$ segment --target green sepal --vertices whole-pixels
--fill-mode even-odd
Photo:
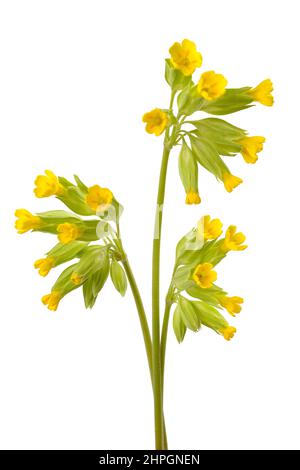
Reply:
[[[192,114],[197,111],[201,110],[204,101],[197,91],[197,87],[191,80],[186,87],[181,91],[177,98],[178,112],[178,117],[183,115],[188,116]]]
[[[178,165],[179,167],[179,171],[180,177],[186,193],[190,191],[198,192],[198,168],[196,159],[192,151],[186,143],[187,142],[183,141],[179,155]]]
[[[210,305],[204,302],[200,301],[193,301],[192,304],[195,311],[200,322],[204,325],[218,332],[223,328],[225,328],[228,326],[228,322],[226,320],[217,309]]]
[[[193,331],[198,331],[201,325],[201,322],[193,306],[193,303],[187,299],[181,296],[180,296],[178,301],[180,308],[180,312],[181,318],[183,322],[187,328]]]
[[[111,279],[117,291],[124,297],[127,289],[127,278],[123,268],[122,267],[116,260],[112,260],[110,268],[110,273]]]
[[[215,115],[224,115],[234,113],[238,111],[246,109],[252,106],[253,99],[248,93],[251,87],[244,87],[242,88],[226,89],[225,93],[219,98],[215,100],[210,101],[204,100],[201,107],[201,111],[207,112],[207,113]]]
[[[174,92],[182,89],[188,85],[188,84],[191,80],[191,76],[185,76],[180,70],[176,69],[175,69],[170,60],[171,59],[165,59],[165,78],[167,82],[170,86]]]
[[[219,305],[219,301],[218,297],[221,296],[227,295],[227,292],[226,292],[221,288],[215,285],[209,288],[204,289],[194,284],[193,286],[189,287],[186,291],[190,296],[201,300],[209,304],[214,306],[218,306]]]
[[[74,258],[79,257],[83,250],[89,245],[85,242],[81,241],[73,241],[66,244],[59,243],[54,246],[47,254],[48,257],[53,257],[55,260],[55,267]]]
[[[173,317],[173,329],[178,342],[179,343],[183,342],[186,332],[187,328],[182,319],[181,306],[177,305],[174,312]]]
[[[192,285],[193,281],[191,279],[191,272],[192,268],[191,264],[186,266],[179,266],[176,270],[173,276],[173,282],[176,287],[179,291],[185,290]]]
[[[71,280],[71,276],[76,267],[78,263],[76,263],[66,268],[60,275],[56,281],[52,288],[52,292],[56,291],[60,292],[61,298],[63,297],[72,291],[79,287],[79,285],[75,285]]]
[[[83,292],[84,300],[86,308],[91,308],[93,307],[100,292],[105,284],[109,273],[109,269],[110,263],[108,254],[104,257],[103,262],[101,268],[91,275],[88,279],[83,285]]]
[[[88,188],[81,180],[77,175],[74,175],[74,178],[78,187],[83,193],[87,193],[88,192]]]
[[[213,145],[205,138],[201,138],[201,140],[190,134],[189,135],[192,147],[192,150],[199,163],[206,169],[214,175],[217,179],[222,180],[224,173],[230,173],[228,168],[220,157],[219,154]]]

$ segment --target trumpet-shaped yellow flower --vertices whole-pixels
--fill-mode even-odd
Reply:
[[[222,227],[223,225],[219,219],[215,219],[211,220],[211,217],[208,215],[204,215],[206,216],[202,217],[198,224],[197,230],[198,238],[202,238],[204,240],[212,240],[216,239],[221,235],[222,231]]]
[[[186,195],[185,203],[189,205],[196,204],[197,204],[201,203],[201,199],[198,192],[194,191],[189,191]]]
[[[28,231],[40,228],[42,224],[42,220],[37,216],[35,216],[25,209],[17,209],[15,212],[15,216],[19,218],[15,221],[15,227],[20,235]]]
[[[230,297],[226,296],[222,296],[219,298],[220,304],[221,306],[227,310],[230,315],[234,316],[239,313],[240,313],[241,309],[242,308],[240,304],[244,302],[243,298],[236,296]]]
[[[44,277],[48,275],[49,271],[55,266],[55,261],[53,257],[49,257],[41,259],[40,259],[36,261],[35,260],[34,267],[39,270],[39,274]]]
[[[216,281],[217,277],[217,273],[213,270],[213,265],[210,263],[202,263],[204,264],[199,264],[195,269],[193,273],[192,277],[196,284],[202,288],[207,288],[211,287],[214,281]]]
[[[171,57],[171,62],[174,67],[182,72],[185,76],[189,76],[193,74],[196,68],[201,67],[202,63],[202,56],[197,50],[195,43],[187,39],[184,39],[181,44],[177,42],[173,44],[173,45],[169,50]]]
[[[222,334],[225,340],[230,341],[228,340],[232,339],[237,330],[235,329],[237,328],[230,326],[228,326],[218,331]]]
[[[146,131],[150,134],[156,134],[154,135],[159,136],[163,133],[167,126],[169,122],[169,118],[167,114],[159,108],[156,108],[151,111],[147,113],[144,114],[142,119],[145,124],[146,122],[146,128],[145,126]]]
[[[272,106],[274,102],[274,99],[272,93],[273,89],[273,85],[271,80],[270,79],[266,79],[254,88],[252,89],[248,92],[254,101],[256,101],[266,106]]]
[[[83,279],[83,277],[78,273],[74,271],[71,276],[71,280],[73,284],[78,285],[80,285],[82,283]]]
[[[250,163],[254,164],[257,160],[258,158],[257,153],[258,153],[263,150],[263,145],[265,141],[265,138],[261,136],[253,136],[249,137],[245,137],[241,140],[239,142],[241,145],[241,153],[246,163]]]
[[[88,192],[86,197],[86,201],[89,207],[97,212],[103,212],[107,210],[108,210],[112,203],[113,199],[113,194],[109,189],[100,187],[99,185],[94,185],[88,189]]]
[[[232,173],[226,173],[226,171],[223,175],[223,183],[226,190],[226,191],[231,193],[233,190],[235,188],[244,181],[240,178],[236,176],[231,174]]]
[[[66,244],[77,239],[80,235],[80,229],[75,224],[69,223],[62,223],[64,224],[59,224],[57,228],[58,236],[59,241],[63,244]]]
[[[247,245],[243,245],[246,239],[245,235],[241,232],[236,233],[236,229],[237,230],[236,226],[231,225],[228,228],[225,235],[225,239],[223,244],[222,246],[222,250],[226,252],[229,251],[241,251],[247,248]]]
[[[62,186],[59,182],[58,178],[53,172],[49,170],[45,170],[45,175],[38,175],[35,181],[36,188],[34,190],[36,197],[41,198],[48,197],[54,195],[59,195],[63,194],[64,190]]]
[[[198,83],[197,88],[198,93],[206,100],[210,101],[216,99],[220,97],[225,93],[225,89],[228,83],[225,77],[221,74],[217,74],[213,71],[209,71],[203,73]]]
[[[61,299],[61,295],[60,292],[56,291],[54,291],[42,297],[42,303],[47,306],[49,310],[54,311],[56,311],[58,307],[59,303]]]

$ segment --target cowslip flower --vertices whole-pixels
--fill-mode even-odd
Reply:
[[[220,97],[225,93],[225,89],[228,83],[226,79],[222,74],[218,74],[213,71],[208,71],[203,73],[198,83],[197,88],[198,93],[206,100],[209,101],[214,100]]]
[[[145,130],[150,134],[156,134],[154,135],[159,136],[163,133],[167,126],[169,122],[169,118],[167,114],[159,108],[156,108],[151,111],[144,114],[142,119],[145,124],[146,122],[146,125]]]
[[[202,63],[202,56],[197,50],[195,43],[187,39],[184,39],[181,44],[177,42],[173,44],[169,50],[171,57],[171,62],[174,67],[182,72],[185,76],[189,76],[193,74],[196,68],[201,67]]]
[[[86,202],[89,207],[94,210],[98,212],[103,212],[109,209],[112,203],[113,199],[113,193],[107,188],[103,188],[98,185],[94,185],[88,189],[88,192],[86,198]]]
[[[271,80],[270,79],[266,79],[259,84],[254,88],[249,91],[248,93],[252,98],[253,100],[258,102],[266,106],[272,106],[274,102],[274,99],[272,93],[273,89],[273,85]]]
[[[234,316],[240,312],[242,308],[241,305],[244,301],[242,297],[236,296],[228,297],[230,296],[221,296],[220,298],[219,296],[220,305],[227,310],[230,315]]]
[[[49,310],[54,311],[56,311],[58,307],[59,303],[61,299],[61,295],[60,292],[56,291],[54,291],[49,294],[43,296],[42,299],[42,303],[47,306]]]
[[[233,190],[235,188],[244,181],[240,178],[230,173],[225,172],[223,175],[223,183],[226,190],[226,191],[231,193]]]
[[[211,287],[213,283],[217,278],[217,274],[213,269],[213,265],[210,263],[202,263],[204,264],[199,264],[195,269],[193,273],[192,277],[196,284],[202,288],[207,288]]]
[[[194,191],[190,191],[186,193],[186,197],[185,202],[187,205],[198,204],[202,203],[201,202],[201,199],[198,192]]]
[[[64,189],[60,183],[57,176],[53,172],[49,170],[45,170],[45,175],[38,175],[35,180],[36,187],[34,190],[36,197],[41,198],[48,197],[54,195],[63,195]]]
[[[62,244],[66,244],[72,241],[77,239],[80,235],[80,230],[75,224],[69,223],[62,223],[64,224],[59,224],[57,227],[58,239]]]
[[[47,276],[51,269],[55,266],[55,262],[54,258],[50,256],[45,258],[39,259],[34,263],[34,268],[38,269],[39,274],[44,277]]]
[[[219,333],[223,336],[225,340],[230,341],[230,339],[232,339],[237,330],[236,329],[236,328],[229,325],[229,326],[226,327],[219,330]]]
[[[250,163],[254,164],[257,160],[258,158],[257,153],[258,153],[263,150],[263,145],[265,141],[265,138],[261,136],[253,136],[249,137],[246,137],[240,140],[239,142],[241,146],[241,153],[246,163]]]
[[[40,228],[42,224],[40,217],[34,215],[25,209],[17,209],[15,212],[15,216],[19,218],[15,221],[15,227],[20,235],[28,231]]]
[[[71,276],[71,282],[76,285],[80,285],[83,281],[83,277],[78,273],[74,271]]]
[[[226,252],[229,251],[241,251],[247,248],[247,245],[243,245],[246,239],[245,235],[241,232],[236,233],[237,227],[232,225],[230,226],[229,226],[226,232],[224,242],[222,246],[222,250]]]
[[[204,215],[206,216],[202,217],[198,224],[197,229],[197,236],[198,238],[202,238],[206,241],[207,240],[212,240],[216,239],[221,235],[222,231],[222,227],[223,225],[219,219],[212,219],[212,221],[210,215]]]

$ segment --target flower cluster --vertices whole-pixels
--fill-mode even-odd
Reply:
[[[211,328],[227,340],[231,339],[236,331],[236,328],[230,325],[220,312],[223,308],[233,317],[241,311],[242,298],[238,296],[230,296],[220,287],[215,284],[217,278],[216,265],[231,251],[241,251],[246,249],[245,240],[245,235],[237,230],[235,226],[229,226],[222,238],[222,222],[218,219],[212,219],[207,214],[199,221],[198,226],[183,237],[178,243],[176,253],[176,260],[173,278],[173,288],[172,301],[177,304],[173,318],[173,328],[178,341],[182,343],[187,329],[198,331],[202,325]],[[184,291],[189,297],[183,296]]]
[[[67,294],[82,285],[85,303],[86,307],[92,308],[109,274],[116,288],[123,296],[126,292],[127,280],[122,267],[119,263],[120,257],[117,235],[111,223],[117,224],[122,208],[110,190],[96,185],[88,187],[75,175],[75,185],[62,177],[57,177],[51,170],[46,170],[44,175],[39,175],[35,180],[34,194],[39,198],[54,196],[65,204],[72,212],[61,210],[56,210],[40,213],[34,215],[25,209],[19,209],[15,211],[16,218],[15,227],[20,234],[30,231],[48,233],[56,235],[58,243],[42,258],[35,261],[34,266],[43,278],[54,268],[64,263],[74,262],[63,271],[54,284],[50,293],[42,297],[42,302],[51,310],[56,310],[61,299]],[[95,216],[99,218],[82,219],[82,216]],[[100,240],[101,244],[96,245],[92,243]]]
[[[222,182],[226,191],[230,192],[242,183],[242,179],[232,174],[223,157],[232,157],[240,153],[246,163],[255,163],[258,158],[258,153],[262,151],[265,138],[261,136],[248,136],[246,131],[235,126],[222,119],[213,117],[193,120],[189,120],[189,116],[199,111],[214,115],[225,115],[249,108],[256,102],[269,106],[273,106],[273,84],[268,78],[255,87],[227,88],[228,81],[223,75],[214,71],[207,71],[202,74],[197,82],[193,82],[192,76],[196,69],[202,66],[202,57],[192,41],[185,39],[180,43],[176,42],[170,49],[170,58],[166,60],[165,78],[172,90],[171,106],[168,110],[157,108],[143,115],[143,120],[146,124],[146,131],[159,136],[167,129],[165,141],[167,145],[181,145],[181,150],[179,156],[179,167],[180,175],[186,194],[186,204],[199,204],[201,200],[198,188],[198,165],[206,169]],[[172,108],[173,99],[177,93],[177,116]]]

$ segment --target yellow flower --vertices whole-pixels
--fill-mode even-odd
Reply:
[[[34,267],[39,270],[39,274],[44,277],[47,276],[47,275],[51,269],[55,266],[55,261],[53,257],[49,257],[41,259],[40,259],[36,261],[35,260]]]
[[[247,248],[247,245],[243,245],[246,239],[245,235],[241,232],[236,233],[237,227],[232,225],[228,227],[228,228],[225,235],[225,239],[223,244],[222,246],[222,250],[226,252],[229,251],[241,251]]]
[[[35,195],[39,198],[48,197],[54,195],[61,195],[64,190],[62,186],[59,183],[57,176],[53,172],[49,170],[45,170],[45,175],[38,175],[35,181],[36,188],[34,190]]]
[[[197,88],[198,93],[206,100],[210,101],[216,99],[220,97],[225,93],[225,89],[228,82],[222,74],[217,74],[213,71],[209,71],[203,73],[198,83]]]
[[[219,299],[221,306],[227,310],[230,315],[235,316],[235,314],[236,314],[240,313],[241,309],[242,308],[240,304],[244,302],[243,298],[236,296],[231,297],[225,296],[221,296]]]
[[[233,338],[233,337],[236,332],[237,331],[235,327],[229,326],[226,327],[218,331],[222,334],[224,338],[228,341]]]
[[[254,163],[256,162],[258,158],[257,153],[263,150],[263,143],[265,142],[265,138],[261,136],[254,136],[250,137],[245,137],[241,140],[238,142],[240,143],[242,147],[241,149],[241,153],[246,163]]]
[[[226,171],[223,175],[223,183],[225,188],[227,192],[232,192],[234,188],[235,188],[244,181],[240,178],[229,173],[226,173]]]
[[[202,61],[202,55],[197,51],[195,43],[187,39],[184,39],[181,44],[177,42],[173,44],[173,45],[169,50],[171,57],[171,62],[174,67],[182,72],[186,76],[192,75],[196,68],[201,67]]]
[[[80,285],[82,283],[83,279],[83,277],[81,275],[74,271],[71,276],[71,281],[76,285]]]
[[[88,192],[86,197],[86,201],[89,207],[97,212],[102,212],[106,211],[110,207],[113,200],[113,194],[110,190],[106,188],[102,188],[98,185],[94,185],[88,189]]]
[[[61,299],[61,296],[59,292],[58,291],[54,291],[42,297],[42,303],[45,305],[47,305],[49,310],[56,311],[59,303]]]
[[[155,134],[156,136],[160,136],[164,131],[168,124],[169,120],[169,118],[167,114],[160,109],[156,108],[151,111],[147,113],[144,114],[142,119],[146,124],[146,128],[145,126],[146,131],[150,134]]]
[[[69,223],[62,223],[64,224],[59,224],[57,228],[58,236],[59,241],[63,244],[66,244],[72,241],[77,239],[80,235],[80,230],[75,224]]]
[[[222,227],[223,225],[219,219],[215,219],[211,220],[211,217],[208,215],[204,215],[206,216],[202,217],[198,224],[197,231],[199,238],[203,238],[205,240],[213,240],[217,238],[221,235],[222,231]]]
[[[266,106],[272,106],[274,102],[274,99],[272,95],[273,87],[272,81],[270,79],[266,79],[254,88],[252,89],[248,92],[254,101],[256,101]]]
[[[15,223],[15,227],[20,235],[28,231],[40,228],[42,224],[40,217],[36,216],[35,216],[28,211],[24,209],[19,209],[15,211],[15,216],[19,218],[17,219]]]
[[[199,192],[194,191],[190,191],[186,194],[186,198],[185,203],[189,205],[193,204],[197,204],[201,203],[201,199],[198,193]]]
[[[195,269],[192,276],[193,279],[196,283],[198,285],[202,288],[207,288],[211,287],[213,282],[217,279],[217,274],[216,272],[212,270],[213,266],[211,263],[202,263],[204,264],[199,264]]]

